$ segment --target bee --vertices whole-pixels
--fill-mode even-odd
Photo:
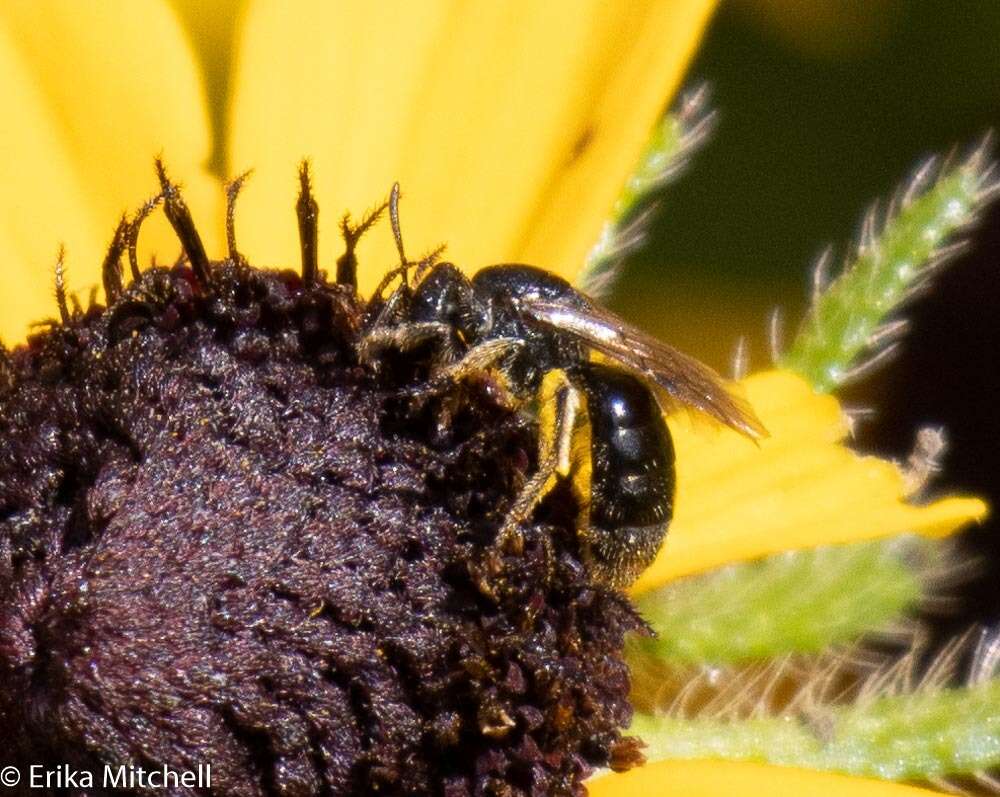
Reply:
[[[707,366],[631,326],[556,275],[531,265],[508,263],[485,267],[470,278],[450,262],[436,262],[434,255],[414,264],[406,258],[399,229],[397,185],[387,202],[401,264],[374,293],[359,347],[359,359],[373,364],[384,349],[406,350],[430,343],[440,364],[431,381],[459,380],[485,369],[496,369],[515,400],[525,406],[537,401],[548,374],[559,374],[551,399],[552,429],[542,429],[537,470],[521,490],[499,534],[500,541],[517,540],[517,526],[529,518],[554,474],[568,471],[572,438],[583,402],[590,433],[590,483],[581,501],[580,541],[585,563],[595,580],[620,588],[630,585],[653,560],[663,542],[673,515],[675,492],[675,452],[663,411],[689,407],[754,440],[767,435],[753,411],[727,389],[718,375]],[[394,276],[402,277],[399,285],[384,301],[381,294]],[[353,288],[353,267],[337,272]],[[341,261],[350,264],[351,240],[345,233],[349,252]],[[415,268],[413,283],[407,276]]]

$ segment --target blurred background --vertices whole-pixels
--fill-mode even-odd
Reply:
[[[721,6],[691,69],[689,82],[709,81],[719,120],[715,135],[668,195],[646,254],[632,259],[610,303],[614,310],[727,373],[738,337],[747,335],[753,369],[769,364],[766,321],[775,306],[783,311],[786,341],[793,335],[806,305],[811,266],[822,249],[832,243],[839,264],[856,235],[862,214],[875,198],[886,198],[928,154],[964,152],[1000,123],[1000,3],[990,0],[849,1],[739,0]],[[946,426],[950,445],[935,490],[973,492],[989,497],[995,519],[968,533],[963,545],[985,563],[978,577],[961,591],[966,598],[956,612],[938,620],[943,634],[974,622],[1000,623],[1000,410],[1000,206],[993,206],[970,237],[973,246],[938,279],[934,289],[905,312],[914,324],[898,359],[842,394],[847,405],[873,408],[877,414],[859,427],[857,447],[902,460],[910,452],[917,427]]]

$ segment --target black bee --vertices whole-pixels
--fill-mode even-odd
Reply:
[[[545,376],[556,369],[564,376],[554,395],[554,429],[543,430],[538,470],[522,490],[501,531],[501,540],[516,538],[518,525],[529,517],[554,472],[568,470],[572,435],[580,398],[585,399],[591,439],[591,482],[584,503],[580,541],[593,576],[617,588],[629,585],[651,563],[661,545],[673,514],[675,480],[673,443],[662,412],[676,406],[693,408],[755,440],[767,434],[752,410],[731,394],[712,369],[643,333],[591,300],[558,276],[529,265],[503,264],[487,267],[468,279],[455,265],[430,258],[416,264],[406,259],[399,230],[397,185],[388,203],[401,264],[376,291],[359,352],[362,361],[375,362],[377,352],[386,348],[409,349],[429,342],[436,346],[441,364],[434,379],[459,379],[488,367],[504,375],[506,386],[515,399],[525,403],[537,398]],[[338,265],[338,281],[354,287],[353,241],[344,227],[349,250]],[[402,278],[399,287],[383,300],[382,293],[393,276]],[[603,355],[604,363],[593,362],[593,353]],[[407,274],[412,267],[416,272],[412,285]]]

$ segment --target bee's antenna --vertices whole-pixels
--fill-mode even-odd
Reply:
[[[318,274],[318,218],[319,208],[312,192],[309,161],[305,159],[301,162],[299,171],[300,191],[296,207],[298,222],[301,252],[301,267],[303,283],[308,286],[313,284]]]
[[[408,260],[405,253],[400,226],[399,215],[400,186],[397,182],[393,184],[388,202],[392,230],[400,260],[400,264],[386,273],[373,295],[377,297],[381,295],[384,290],[392,280],[399,276],[401,280],[401,287],[409,288],[409,269],[416,265],[419,269],[420,264]],[[380,214],[383,208],[378,208],[376,214]]]
[[[236,242],[235,229],[235,205],[239,194],[246,181],[254,171],[251,169],[244,172],[231,181],[227,183],[226,188],[227,203],[226,212],[226,226],[227,246],[230,260],[235,264],[245,264],[245,258],[239,253]]]
[[[417,264],[414,275],[415,282],[419,283],[426,272],[439,262],[441,256],[446,249],[447,244],[442,244],[425,255]]]
[[[58,306],[61,320],[64,325],[69,323],[70,319],[70,315],[67,304],[67,296],[65,282],[65,269],[64,265],[65,255],[65,248],[63,244],[60,244],[58,252],[57,259],[54,269],[54,280],[55,296]]]
[[[127,239],[127,247],[131,274],[134,281],[138,281],[141,277],[137,256],[137,246],[138,236],[143,222],[160,203],[163,199],[163,195],[159,194],[146,201],[129,224]]]
[[[155,161],[156,172],[160,182],[166,215],[180,241],[185,254],[199,283],[206,287],[211,286],[211,268],[207,254],[188,207],[182,197],[178,185],[169,180],[162,160],[158,157]]]
[[[407,272],[406,267],[408,262],[406,258],[401,232],[399,218],[400,184],[395,182],[391,190],[389,202],[390,219],[393,233],[397,249],[400,259],[400,265],[402,269],[402,277],[404,284],[407,283]]]
[[[114,233],[102,266],[102,280],[106,297],[108,304],[115,302],[120,296],[123,290],[123,277],[121,261],[121,257],[127,247],[129,230],[130,226],[127,216],[124,212]]]

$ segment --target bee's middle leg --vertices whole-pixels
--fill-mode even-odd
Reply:
[[[506,356],[524,345],[520,339],[514,338],[495,338],[478,344],[467,350],[459,359],[452,362],[443,363],[436,368],[431,379],[436,381],[459,382],[473,374],[491,368]]]
[[[451,350],[439,352],[438,361],[432,369],[429,379],[424,383],[413,388],[411,392],[415,398],[424,399],[434,396],[446,391],[452,386],[494,368],[506,357],[523,345],[522,341],[512,338],[498,338],[480,343],[465,351],[460,357],[450,356]],[[518,403],[504,392],[499,398],[508,406],[513,408]]]
[[[557,474],[565,474],[569,472],[573,428],[579,405],[579,399],[576,391],[562,372],[558,372],[557,383],[553,392],[553,418],[551,426],[542,423],[539,434],[538,465],[536,471],[522,488],[507,515],[497,537],[497,545],[504,549],[519,552],[523,547],[523,539],[519,528],[530,516],[548,490],[550,480]]]

